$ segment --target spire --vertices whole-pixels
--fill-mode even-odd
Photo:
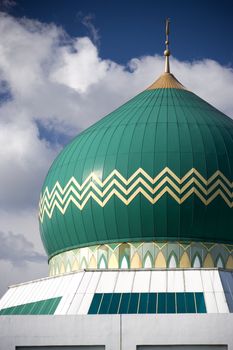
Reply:
[[[165,60],[165,73],[170,73],[169,56],[170,56],[169,43],[170,24],[170,20],[168,17],[166,20],[166,40],[165,42],[166,48],[164,52]]]
[[[170,72],[170,68],[169,59],[170,55],[169,44],[170,23],[170,19],[168,17],[166,20],[166,40],[165,42],[166,48],[164,52],[165,60],[165,69],[163,74],[150,86],[149,86],[147,90],[152,90],[164,88],[166,88],[185,89],[185,88]]]

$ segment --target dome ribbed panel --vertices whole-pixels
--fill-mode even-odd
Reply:
[[[46,188],[50,194],[58,180],[63,195],[56,189],[58,205],[54,205],[50,218],[45,211],[40,224],[42,239],[49,256],[65,250],[101,243],[161,240],[233,242],[232,231],[233,224],[231,202],[233,159],[233,121],[200,98],[187,90],[174,88],[158,88],[144,91],[79,135],[61,152],[50,169],[42,190],[42,197]],[[84,202],[90,192],[95,195],[87,200],[81,210],[78,205]],[[65,206],[71,195],[76,200]],[[90,178],[91,173],[98,178],[99,182]],[[79,192],[77,185],[86,184]],[[225,194],[213,197],[220,190]],[[157,198],[155,203],[150,202],[152,197]],[[150,182],[157,176],[159,176],[155,183]],[[127,202],[132,194],[135,194],[134,198]],[[193,193],[189,194],[190,189],[196,189]],[[71,179],[75,179],[76,185],[72,183]],[[107,183],[103,182],[111,175]],[[150,191],[156,188],[156,194]],[[202,195],[201,200],[198,193]],[[81,194],[82,199],[78,199]]]

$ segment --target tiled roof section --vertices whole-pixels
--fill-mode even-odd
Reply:
[[[178,313],[196,312],[219,313],[227,313],[231,312],[232,296],[226,296],[229,291],[225,291],[219,275],[219,271],[224,271],[224,277],[227,281],[232,283],[232,277],[231,272],[217,269],[151,269],[119,270],[116,269],[112,270],[90,270],[71,273],[60,276],[47,278],[10,287],[6,294],[0,299],[0,315],[31,314],[78,315],[87,315],[90,309],[95,294],[99,294],[98,298],[102,300],[100,312],[105,312],[110,298],[113,302],[111,312],[117,309],[116,313],[133,313],[137,307],[137,313],[149,313],[153,310],[157,313],[174,311]],[[155,302],[149,307],[150,298],[158,298],[157,308],[155,311]],[[170,309],[166,309],[168,304]],[[205,303],[202,305],[203,299]]]
[[[203,292],[176,292],[160,292],[156,293],[95,293],[89,309],[88,314],[143,314],[147,313],[151,314],[181,313],[206,313],[206,307]]]
[[[149,86],[147,90],[161,89],[168,88],[181,89],[186,90],[186,88],[175,78],[173,74],[169,73],[164,73],[150,86]]]

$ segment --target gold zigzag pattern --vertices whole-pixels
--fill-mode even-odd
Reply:
[[[142,194],[151,204],[155,204],[166,192],[179,204],[182,204],[187,198],[194,194],[206,205],[212,202],[217,196],[221,196],[228,206],[232,208],[233,204],[232,200],[233,196],[232,187],[233,189],[233,183],[228,180],[222,172],[216,171],[209,179],[205,179],[196,169],[192,168],[181,178],[180,178],[166,166],[155,178],[150,177],[141,167],[129,178],[125,179],[115,168],[104,181],[101,181],[95,173],[91,173],[81,185],[77,181],[74,177],[71,177],[64,189],[57,180],[51,192],[46,188],[40,199],[39,206],[39,217],[42,223],[45,213],[51,219],[55,206],[63,215],[71,202],[81,211],[91,197],[103,208],[114,195],[120,199],[125,205],[129,205],[138,194]],[[165,184],[166,186],[159,192],[159,191]],[[204,188],[212,184],[208,189]],[[210,196],[207,200],[204,196]],[[126,189],[121,183],[128,187]],[[126,199],[121,193],[128,197]],[[171,185],[168,188],[167,184]],[[185,181],[187,182],[182,186]]]

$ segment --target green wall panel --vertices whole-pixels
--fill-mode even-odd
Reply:
[[[0,310],[0,315],[44,315],[42,314],[47,315],[54,314],[59,303],[61,299],[61,297],[56,297],[58,298],[53,298],[45,300],[43,300],[35,302],[28,303],[6,308]]]

